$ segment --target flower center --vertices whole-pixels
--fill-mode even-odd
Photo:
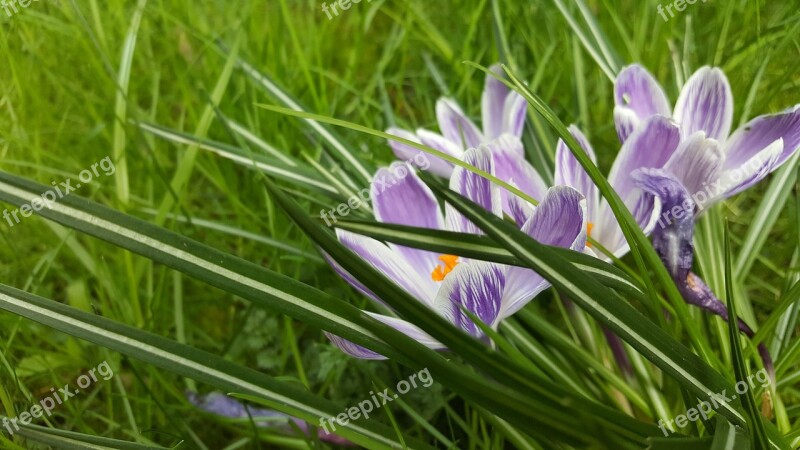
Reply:
[[[458,263],[458,256],[445,254],[441,254],[438,259],[444,264],[437,265],[433,270],[431,274],[431,278],[435,281],[442,281],[445,277],[448,274],[455,268]]]
[[[591,237],[591,233],[594,225],[593,224],[592,222],[587,222],[587,237]],[[586,244],[587,247],[591,247],[592,246],[590,242],[587,241]]]

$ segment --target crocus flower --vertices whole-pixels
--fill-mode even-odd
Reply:
[[[678,140],[678,145],[667,147],[662,159],[667,162],[656,170],[642,170],[632,173],[637,183],[645,189],[662,199],[664,212],[653,234],[654,246],[687,302],[729,320],[727,308],[692,270],[693,256],[692,240],[695,217],[710,205],[753,186],[789,159],[800,147],[800,104],[777,114],[760,116],[752,120],[729,136],[733,113],[733,100],[730,87],[724,73],[718,68],[703,67],[692,75],[682,90],[670,119],[669,103],[664,92],[651,75],[639,65],[624,68],[615,82],[615,121],[620,139],[627,142],[643,124],[655,120],[668,122],[671,127],[668,134],[671,141]],[[768,370],[772,371],[772,363],[765,347],[760,345],[759,350]],[[737,318],[739,329],[752,337],[752,329]]]
[[[690,194],[698,211],[712,204],[753,186],[782,164],[800,148],[800,104],[777,114],[759,116],[730,134],[733,114],[733,100],[729,83],[723,72],[719,68],[702,67],[691,76],[679,95],[674,111],[670,111],[669,103],[663,90],[651,75],[641,66],[631,65],[622,70],[615,81],[615,121],[619,138],[625,143],[642,124],[655,118],[664,122],[665,138],[676,145],[664,146],[656,150],[664,153],[659,157],[665,162],[663,168],[680,181]],[[653,153],[654,149],[643,148],[642,152]]]
[[[444,255],[382,242],[343,230],[337,230],[337,236],[342,243],[372,265],[400,288],[459,328],[480,339],[487,339],[482,331],[461,308],[471,312],[485,324],[496,328],[501,320],[515,313],[550,284],[532,270],[467,259],[454,255]],[[443,214],[432,192],[405,163],[394,163],[390,169],[382,168],[376,174],[376,179],[396,178],[385,191],[377,191],[375,182],[371,187],[375,217],[379,222],[471,233],[480,233],[479,229],[448,203]],[[576,190],[562,186],[549,189],[537,207],[518,212],[522,230],[540,242],[581,251],[585,247],[586,233],[585,200]],[[450,187],[498,216],[502,215],[500,191],[495,184],[457,166],[450,179]],[[442,344],[411,323],[395,317],[369,312],[370,316],[404,333],[430,348],[445,349]],[[495,173],[495,165],[490,148],[484,146],[464,152],[464,162],[491,173]],[[328,335],[331,341],[349,355],[365,359],[384,359],[381,355],[333,335]],[[328,258],[335,270],[354,287],[381,304],[381,300],[335,262]],[[399,167],[406,167],[407,175],[398,179]]]
[[[728,322],[730,319],[726,304],[719,300],[701,278],[692,272],[694,251],[693,238],[695,205],[684,185],[668,171],[663,169],[644,169],[634,172],[633,178],[645,190],[661,198],[665,209],[679,208],[685,212],[662,227],[658,227],[653,234],[653,245],[686,302],[721,317]],[[771,358],[765,345],[760,343],[758,349],[765,366],[774,379],[774,369]],[[753,329],[743,321],[737,318],[738,329],[750,337],[754,336]]]
[[[440,133],[420,128],[414,132],[397,128],[388,128],[387,133],[428,146],[459,159],[467,149],[488,143],[504,134],[521,137],[524,125],[527,103],[521,95],[509,89],[501,82],[487,73],[482,99],[482,130],[478,128],[472,120],[468,118],[454,100],[447,98],[440,98],[436,104],[436,112]],[[389,143],[397,157],[402,160],[407,160],[415,156],[420,150],[390,139]],[[439,158],[432,158],[431,172],[449,179],[454,166],[450,163]],[[490,68],[495,74],[502,74],[501,66],[495,65]],[[545,186],[541,184],[541,192],[545,191]],[[504,168],[498,168],[501,172]]]
[[[612,167],[609,176],[609,182],[620,196],[645,234],[649,234],[655,226],[660,208],[660,201],[637,187],[630,178],[630,173],[636,169],[650,167],[660,167],[663,163],[659,156],[659,150],[677,143],[664,138],[665,132],[665,124],[655,120],[646,123],[635,132],[623,146]],[[588,234],[604,248],[617,257],[621,257],[630,250],[620,227],[610,207],[605,199],[601,199],[598,189],[563,141],[559,140],[557,144],[554,174],[554,184],[572,187],[586,198],[587,206]],[[505,135],[490,146],[497,161],[510,161],[513,154],[515,163],[518,167],[511,177],[498,176],[505,181],[519,186],[522,178],[535,171],[523,157],[522,144],[517,138]],[[596,156],[588,140],[576,126],[570,126],[569,131],[592,161],[596,163]],[[508,196],[509,209],[513,210],[526,207],[518,197]],[[591,252],[600,258],[607,259],[601,252]],[[502,174],[507,176],[511,171]]]

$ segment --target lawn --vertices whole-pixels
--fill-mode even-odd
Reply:
[[[799,448],[800,196],[797,157],[792,157],[760,183],[705,210],[694,226],[694,271],[756,334],[738,339],[726,320],[686,303],[644,235],[631,226],[632,252],[611,262],[555,251],[521,235],[508,219],[493,221],[482,209],[469,216],[470,203],[450,196],[435,177],[424,178],[441,202],[445,197],[489,236],[473,239],[375,226],[373,206],[350,201],[377,173],[396,159],[383,131],[392,128],[438,130],[437,99],[454,98],[472,120],[480,121],[486,67],[503,63],[529,102],[522,138],[525,157],[550,187],[563,125],[577,125],[594,147],[599,174],[607,175],[622,147],[615,124],[615,79],[628,64],[641,64],[662,84],[671,107],[694,72],[704,66],[720,67],[727,77],[734,100],[732,130],[800,103],[800,16],[796,2],[753,0],[558,0],[316,1],[129,0],[7,0],[0,4],[0,231],[0,418],[0,448],[192,448],[202,449],[337,448],[355,443],[364,448],[655,448]],[[339,245],[328,230],[330,212],[352,230],[412,241],[445,256],[450,248],[535,269],[554,284],[494,330],[483,326],[483,343],[457,331]],[[449,352],[432,352],[358,310],[387,311],[386,305],[448,346]],[[659,426],[750,377],[750,387],[706,416],[662,436]],[[323,333],[344,337],[389,357],[389,361],[351,358]],[[210,392],[235,395],[217,399],[235,409],[234,397],[252,408],[235,419],[210,412]],[[324,258],[332,257],[386,304],[377,305],[333,271]],[[775,378],[754,378],[766,373],[756,345],[767,348],[775,364]]]

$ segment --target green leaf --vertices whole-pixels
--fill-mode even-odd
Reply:
[[[339,198],[339,192],[335,187],[318,177],[316,172],[300,167],[263,155],[250,153],[236,147],[223,143],[201,138],[190,134],[181,132],[157,125],[143,122],[136,122],[142,129],[171,142],[193,146],[197,148],[209,151],[217,155],[247,167],[260,170],[266,174],[288,181],[296,185],[322,193],[330,197]]]
[[[108,449],[119,450],[166,450],[167,447],[147,445],[90,435],[40,426],[32,424],[24,425],[20,424],[20,429],[15,434],[36,442],[51,446],[55,448],[67,450],[104,450]],[[5,419],[5,416],[0,416],[0,420]]]
[[[274,310],[351,340],[379,352],[389,355],[395,354],[392,349],[363,328],[363,321],[368,319],[360,310],[319,290],[292,279],[170,231],[74,195],[68,195],[36,213],[70,228],[80,231],[141,255],[250,301],[256,305]],[[0,200],[19,206],[39,197],[51,188],[0,171]]]
[[[747,435],[742,428],[736,427],[726,420],[721,416],[717,416],[717,420],[716,429],[710,450],[749,450],[752,448]]]
[[[738,386],[740,382],[745,384],[745,392],[736,391],[743,403],[747,419],[747,424],[752,444],[759,450],[769,448],[769,441],[760,412],[753,397],[749,381],[747,365],[742,353],[739,329],[737,325],[738,317],[736,310],[736,304],[733,298],[734,294],[729,229],[726,223],[724,235],[725,277],[726,293],[729,318],[728,322],[729,336],[732,354],[731,358]]]
[[[260,398],[272,408],[306,421],[313,425],[318,423],[319,419],[334,416],[342,411],[343,407],[309,393],[293,383],[281,382],[259,372],[233,363],[213,354],[95,315],[74,309],[60,303],[43,298],[0,284],[0,308],[55,329],[140,360],[176,374],[208,384],[224,391],[245,394]],[[389,437],[394,434],[388,428],[371,421],[352,421],[343,428],[339,428],[337,433],[361,445],[380,448],[403,448],[398,442]],[[410,445],[416,448],[431,448],[424,444],[415,442]]]
[[[364,166],[360,161],[350,150],[336,133],[318,121],[306,117],[305,121],[309,127],[323,139],[333,151],[334,156],[359,176],[361,182],[369,182],[372,177],[371,170]],[[303,112],[308,111],[299,101],[294,98],[274,80],[265,74],[260,72],[244,60],[237,58],[237,66],[259,86],[292,111]],[[359,185],[348,179],[349,184],[356,189]]]

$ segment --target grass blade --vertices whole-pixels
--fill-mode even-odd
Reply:
[[[270,308],[323,329],[350,339],[376,351],[393,354],[391,349],[360,325],[364,318],[361,311],[319,290],[236,257],[214,249],[165,229],[70,194],[53,204],[51,209],[43,208],[38,214],[63,225],[96,237],[160,263],[250,301],[262,307]],[[4,173],[0,172],[0,200],[16,205],[26,204],[50,188]]]
[[[278,381],[261,373],[233,363],[210,353],[91,314],[0,284],[0,308],[79,338],[86,340],[179,375],[191,378],[227,392],[248,394],[261,399],[272,408],[314,424],[318,423],[319,418],[335,416],[343,408],[291,384]],[[368,421],[352,421],[344,428],[337,429],[337,433],[357,443],[378,448],[403,448],[398,442],[389,437],[394,435],[387,427]],[[414,443],[412,447],[431,448],[425,444]]]

